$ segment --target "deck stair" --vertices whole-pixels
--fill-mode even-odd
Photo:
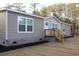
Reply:
[[[64,42],[64,32],[58,29],[46,29],[45,32],[45,37],[55,37],[56,39],[55,40],[59,42]]]

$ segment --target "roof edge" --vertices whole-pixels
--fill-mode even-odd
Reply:
[[[5,8],[0,8],[0,11],[9,11],[18,13],[27,15],[35,17],[44,19],[44,17],[35,15],[34,14],[26,13],[19,11],[11,9]]]
[[[54,16],[48,16],[46,17],[44,18],[46,19],[51,17],[55,17],[57,20],[59,22],[62,24],[62,23],[68,25],[72,25],[64,22],[60,22],[62,21],[58,20],[59,19]]]

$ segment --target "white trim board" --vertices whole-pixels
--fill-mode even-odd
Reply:
[[[6,16],[5,14],[6,18],[5,16],[6,20],[6,41],[8,38],[8,11],[6,11]]]

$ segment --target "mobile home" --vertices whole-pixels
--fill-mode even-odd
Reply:
[[[45,17],[44,20],[44,29],[49,29],[56,28],[61,29],[61,22],[54,16],[47,16],[49,17]]]
[[[71,36],[71,24],[69,24],[62,22],[59,20],[54,16],[49,16],[45,18],[44,19],[44,29],[50,29],[55,28],[59,30],[63,31],[65,36]]]
[[[45,40],[43,39],[44,37],[44,25],[43,27],[44,23],[44,18],[39,16],[34,15],[19,11],[11,10],[12,9],[7,9],[3,8],[5,9],[0,9],[0,45],[7,46],[12,46],[24,44],[28,43],[32,43],[41,41]]]

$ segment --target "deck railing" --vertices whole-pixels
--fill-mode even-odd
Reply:
[[[50,37],[51,36],[56,38],[58,40],[56,41],[63,42],[64,42],[64,32],[58,29],[45,29],[45,36],[49,36]]]

